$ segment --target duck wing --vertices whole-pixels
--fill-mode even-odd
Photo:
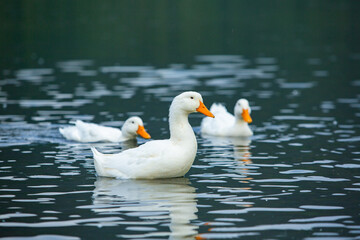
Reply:
[[[121,130],[115,128],[103,126],[97,124],[91,123],[87,123],[80,120],[75,121],[75,127],[77,128],[79,136],[82,142],[95,142],[104,141],[115,142],[119,141],[119,139],[121,135]]]
[[[96,172],[101,176],[123,178],[157,178],[165,173],[167,168],[162,166],[171,163],[167,163],[168,160],[166,156],[171,145],[170,140],[157,140],[148,142],[136,148],[129,149],[117,154],[105,154],[99,153],[96,149],[92,148],[94,155]]]

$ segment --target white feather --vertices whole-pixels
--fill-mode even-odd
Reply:
[[[210,110],[215,116],[215,118],[204,118],[201,123],[201,130],[202,134],[209,135],[224,137],[238,137],[243,136],[247,137],[253,135],[253,133],[248,124],[248,123],[243,120],[241,116],[243,109],[248,109],[249,113],[251,110],[247,100],[243,99],[239,99],[235,106],[235,116],[228,112],[226,108],[222,105],[217,103],[212,104]]]

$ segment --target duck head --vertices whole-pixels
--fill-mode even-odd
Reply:
[[[187,113],[199,112],[207,116],[215,118],[214,117],[214,116],[206,107],[203,102],[202,96],[199,93],[191,91],[189,91],[181,94],[175,97],[172,103],[172,106],[175,106],[180,109]]]
[[[152,137],[146,132],[142,119],[139,117],[130,117],[130,118],[126,120],[122,128],[122,133],[123,131],[124,136],[131,136],[136,137],[134,136],[139,135],[142,137],[146,139],[150,139]]]
[[[248,100],[242,98],[238,100],[235,106],[234,111],[236,118],[244,121],[248,123],[251,123],[252,121],[252,119],[250,115],[251,113],[251,108],[250,108]]]

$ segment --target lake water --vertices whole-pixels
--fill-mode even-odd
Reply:
[[[241,1],[180,1],[173,3],[162,1],[111,1],[96,4],[85,1],[59,3],[47,2],[1,2],[0,82],[0,237],[11,239],[137,239],[360,239],[360,57],[359,2],[351,1],[324,2],[320,1],[263,1],[252,3]],[[122,180],[96,177],[89,144],[66,141],[58,131],[59,127],[67,126],[76,119],[118,127],[130,116],[140,116],[153,139],[169,138],[168,109],[174,96],[188,90],[200,91],[208,108],[214,102],[222,102],[231,113],[238,98],[248,98],[252,110],[254,136],[250,139],[231,139],[202,136],[199,128],[203,115],[191,114],[189,119],[198,139],[198,153],[193,166],[184,178],[157,180]],[[118,152],[127,146],[123,144],[95,143],[102,152]],[[138,137],[138,145],[147,141]]]

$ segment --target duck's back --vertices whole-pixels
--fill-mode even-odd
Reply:
[[[80,120],[75,121],[75,126],[68,127],[60,129],[60,132],[66,139],[81,142],[97,142],[101,141],[116,142],[120,140],[122,134],[120,130],[116,128],[102,126],[97,124],[91,123],[86,123]]]
[[[230,127],[234,125],[235,121],[235,117],[227,111],[225,107],[224,106],[220,104],[215,103],[211,106],[210,110],[215,116],[215,118],[204,118],[201,123],[201,131],[203,134],[216,135],[221,136],[228,132]]]

